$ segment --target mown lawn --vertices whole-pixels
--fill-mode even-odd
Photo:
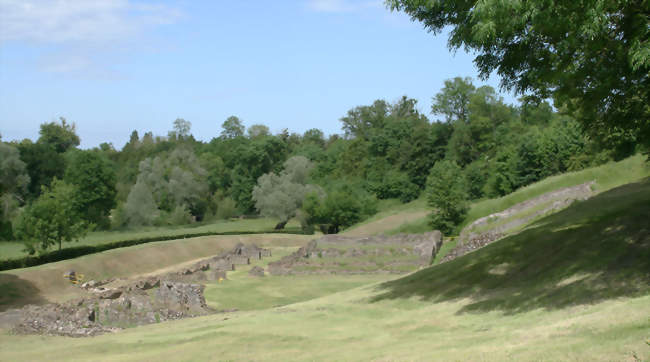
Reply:
[[[366,286],[304,302],[260,310],[288,296],[275,297],[294,288],[304,294],[309,286],[317,289],[331,277],[324,275],[312,284],[287,278],[285,283],[266,278],[268,290],[262,293],[263,280],[236,288],[226,285],[211,292],[210,300],[233,298],[231,304],[253,299],[245,309],[253,310],[215,315],[135,328],[93,338],[77,338],[0,335],[1,358],[9,360],[402,360],[516,361],[527,360],[554,361],[560,360],[597,361],[647,360],[650,356],[650,232],[650,178],[640,182],[612,189],[536,222],[532,227],[447,263],[430,267],[401,278]]]
[[[240,219],[232,221],[226,221],[226,220],[203,224],[190,225],[178,227],[146,227],[135,230],[103,231],[92,232],[78,241],[64,242],[62,248],[85,245],[96,245],[119,241],[153,237],[160,237],[187,234],[211,232],[219,233],[242,232],[259,232],[272,231],[277,223],[277,220],[266,218],[259,218],[255,219]],[[27,255],[23,250],[23,243],[18,241],[13,242],[0,241],[0,260],[23,257]],[[287,230],[299,231],[300,227],[299,222],[292,220],[286,226]]]

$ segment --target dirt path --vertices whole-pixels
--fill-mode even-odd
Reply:
[[[340,234],[347,236],[367,236],[379,234],[397,228],[403,224],[408,222],[412,222],[427,216],[430,211],[423,210],[418,211],[406,212],[392,215],[373,221],[367,223],[342,233]]]

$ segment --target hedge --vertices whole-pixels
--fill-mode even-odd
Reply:
[[[218,232],[209,232],[181,234],[165,236],[149,237],[127,240],[118,241],[97,245],[80,246],[70,247],[35,256],[27,256],[15,259],[0,260],[0,271],[13,269],[30,267],[64,260],[118,248],[126,247],[153,242],[206,236],[223,235],[237,235],[281,233],[282,234],[303,234],[302,231],[282,230],[273,230],[271,231],[248,231]]]

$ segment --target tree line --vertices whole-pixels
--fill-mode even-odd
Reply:
[[[340,120],[344,133],[327,136],[315,127],[299,135],[285,130],[273,135],[267,126],[258,124],[246,128],[238,117],[232,115],[221,124],[221,133],[207,142],[197,141],[191,133],[191,123],[183,119],[176,119],[166,137],[132,131],[129,141],[118,151],[108,142],[86,151],[78,148],[80,141],[74,125],[65,120],[41,124],[38,140],[0,142],[1,238],[24,240],[28,251],[39,252],[76,238],[89,230],[101,230],[189,224],[246,215],[260,215],[277,219],[281,229],[290,218],[297,218],[307,233],[319,228],[324,232],[334,233],[375,213],[378,199],[396,199],[408,203],[425,193],[430,205],[439,212],[432,213],[431,226],[449,233],[463,219],[468,200],[501,196],[548,176],[624,158],[638,151],[642,145],[624,134],[607,138],[607,144],[583,131],[583,125],[570,116],[565,108],[555,109],[547,102],[521,101],[518,105],[507,104],[490,86],[475,86],[470,78],[455,78],[446,81],[442,90],[432,98],[431,119],[419,109],[416,100],[405,96],[393,102],[382,100],[350,109]]]

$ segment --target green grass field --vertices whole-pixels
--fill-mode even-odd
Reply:
[[[529,228],[450,262],[424,269],[404,277],[336,293],[312,300],[284,305],[322,289],[330,276],[316,276],[313,281],[295,279],[253,279],[241,272],[225,284],[208,287],[210,304],[224,307],[242,303],[246,311],[214,315],[140,327],[92,338],[73,338],[38,336],[17,336],[0,332],[0,355],[3,360],[262,360],[399,360],[518,361],[523,360],[630,361],[650,359],[650,187],[650,179],[611,189],[536,222]]]
[[[366,274],[362,275],[329,275],[325,278],[320,275],[299,275],[273,276],[268,274],[264,277],[255,277],[248,275],[248,271],[255,265],[265,267],[270,262],[278,259],[295,251],[297,247],[273,247],[273,258],[265,258],[260,261],[255,261],[254,265],[239,266],[236,271],[228,273],[228,279],[220,283],[214,282],[206,286],[205,295],[208,305],[218,310],[227,310],[236,309],[242,311],[266,309],[306,301],[338,292],[377,282],[395,278],[395,276]]]
[[[86,236],[77,241],[67,242],[63,243],[62,248],[85,245],[97,245],[111,242],[151,237],[158,237],[182,234],[213,232],[217,233],[236,232],[261,232],[273,230],[278,220],[266,218],[258,218],[256,219],[240,219],[232,221],[228,221],[224,220],[211,223],[203,224],[190,225],[178,227],[147,227],[136,230],[104,231],[92,232]],[[23,250],[23,243],[18,241],[10,242],[0,241],[0,260],[23,257],[27,255]],[[286,225],[286,229],[298,231],[300,228],[299,222],[292,220]]]

